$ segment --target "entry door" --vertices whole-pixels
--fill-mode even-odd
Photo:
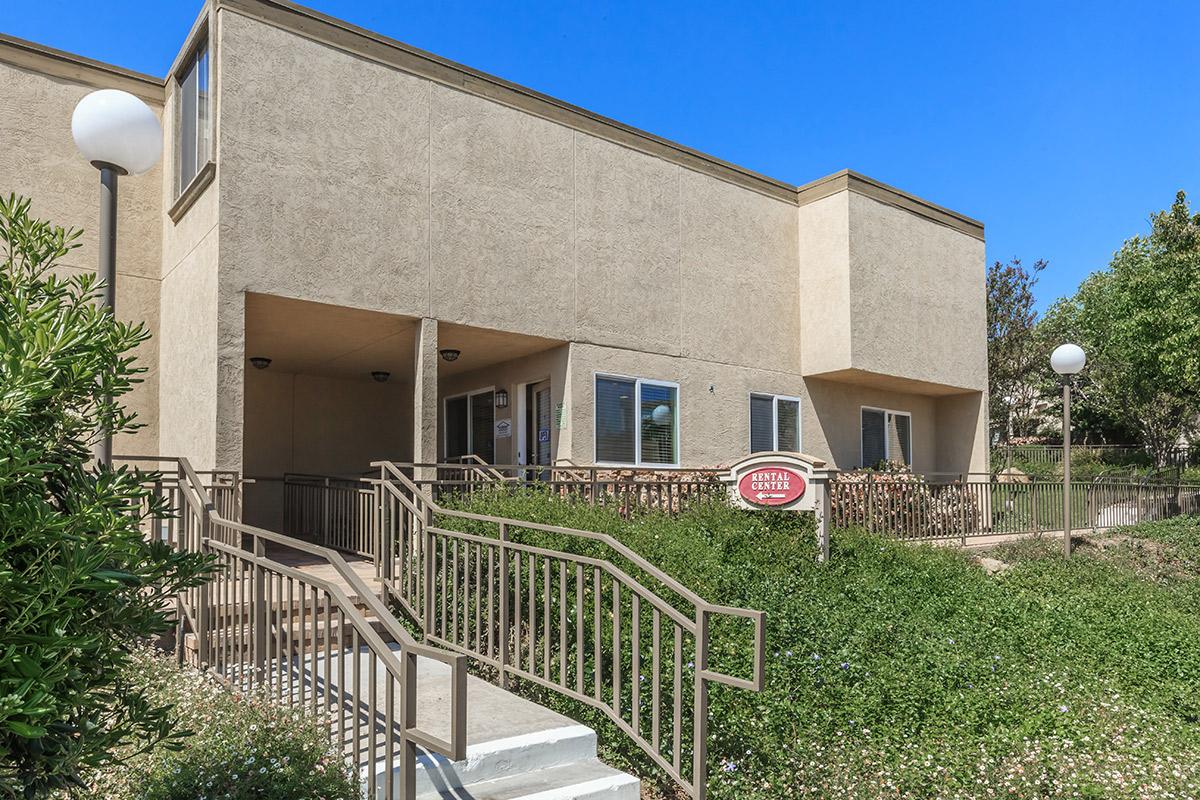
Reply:
[[[528,463],[536,465],[549,466],[551,462],[551,433],[552,419],[550,382],[548,380],[527,386],[526,410],[526,451],[529,455]]]

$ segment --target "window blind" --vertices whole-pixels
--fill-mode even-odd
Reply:
[[[750,449],[751,453],[770,451],[774,449],[774,397],[769,395],[750,395],[750,414],[751,418]]]
[[[596,377],[595,400],[596,458],[600,462],[631,463],[636,462],[636,439],[635,402],[636,382],[631,380]]]
[[[777,429],[777,450],[797,453],[800,449],[800,404],[798,400],[779,398],[776,401]]]
[[[673,387],[642,383],[640,387],[641,431],[641,463],[654,464],[677,464],[676,420],[677,410],[677,389]]]
[[[894,461],[902,461],[910,466],[912,462],[911,451],[911,416],[900,414],[888,414],[892,422],[890,429],[890,438],[893,446],[889,447],[889,458]]]
[[[861,423],[862,467],[874,467],[887,459],[885,423],[886,412],[872,409],[862,409]]]

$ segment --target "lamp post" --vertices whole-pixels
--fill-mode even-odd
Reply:
[[[98,274],[103,285],[102,306],[115,315],[117,188],[119,175],[138,175],[151,169],[159,160],[163,147],[161,126],[153,111],[134,95],[119,90],[105,89],[88,93],[75,107],[71,121],[72,136],[82,156],[100,171],[99,263]],[[106,432],[97,443],[95,452],[97,464],[107,466],[111,464],[111,435]]]
[[[1063,397],[1063,514],[1064,557],[1071,557],[1071,537],[1070,496],[1071,478],[1070,474],[1071,446],[1070,390],[1073,377],[1081,371],[1087,362],[1083,349],[1074,344],[1067,343],[1056,347],[1051,356],[1051,367],[1061,378]]]

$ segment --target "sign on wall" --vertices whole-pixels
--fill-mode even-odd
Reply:
[[[506,419],[500,419],[495,422],[495,439],[511,438],[511,421]]]

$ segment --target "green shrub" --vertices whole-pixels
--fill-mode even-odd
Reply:
[[[675,519],[653,514],[626,521],[608,512],[528,493],[478,495],[469,502],[475,511],[610,532],[712,602],[762,609],[767,612],[767,676],[762,694],[714,686],[711,699],[710,796],[717,800],[740,798],[1193,797],[1200,793],[1200,714],[1195,689],[1200,682],[1200,622],[1196,595],[1146,582],[1132,572],[1085,556],[1067,562],[1056,556],[1029,558],[991,579],[960,551],[903,545],[850,530],[835,533],[831,562],[816,564],[810,526],[796,515],[743,512],[716,504],[697,507]],[[598,729],[605,759],[652,779],[667,796],[671,785],[626,737],[598,714],[553,692],[521,685],[530,696]],[[715,637],[713,659],[722,666],[742,664],[749,637],[730,630]],[[538,544],[566,550],[571,542],[538,533]],[[458,528],[464,521],[445,517],[440,524]]]
[[[93,795],[112,800],[359,800],[362,794],[356,777],[331,745],[327,728],[300,710],[290,710],[264,698],[246,698],[228,692],[213,678],[188,667],[179,668],[170,660],[146,648],[135,651],[127,672],[130,681],[156,704],[172,705],[172,721],[191,732],[179,750],[162,750],[134,756],[119,766],[113,766],[92,776],[89,788]]]
[[[141,523],[165,512],[150,502],[140,473],[89,467],[92,442],[99,432],[133,431],[137,425],[120,400],[146,369],[136,366],[130,350],[148,337],[144,326],[120,323],[94,303],[98,285],[92,274],[59,279],[51,270],[76,244],[78,234],[30,217],[28,200],[0,199],[0,646],[0,797],[37,797],[76,781],[80,769],[103,764],[119,746],[134,740],[146,746],[173,739],[169,716],[126,681],[127,647],[136,640],[168,629],[170,601],[181,587],[199,584],[210,562],[143,539]]]

